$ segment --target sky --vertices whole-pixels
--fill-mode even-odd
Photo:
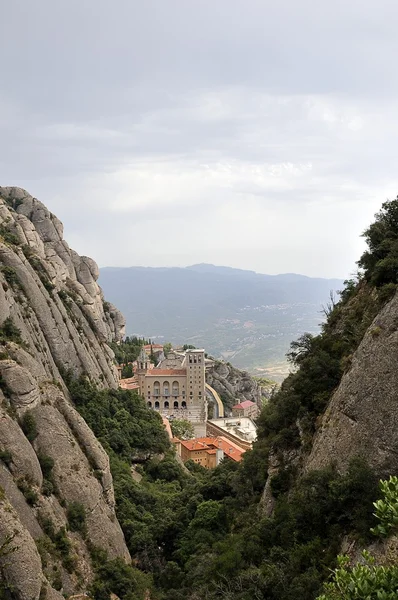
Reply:
[[[182,266],[205,262],[272,274],[294,272],[312,276],[345,278],[354,272],[365,243],[360,236],[384,201],[397,197],[398,117],[398,38],[396,31],[398,4],[393,0],[270,0],[16,0],[0,3],[0,184],[26,188],[64,222],[67,242],[81,254],[91,256],[102,266]]]

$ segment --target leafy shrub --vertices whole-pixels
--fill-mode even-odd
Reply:
[[[17,480],[17,484],[18,488],[23,494],[28,504],[32,506],[36,505],[38,499],[38,495],[29,482],[23,476]]]
[[[6,243],[14,245],[18,245],[20,242],[18,235],[14,233],[13,233],[3,225],[0,225],[0,235]]]
[[[398,476],[390,476],[389,480],[384,480],[380,481],[380,487],[382,492],[383,498],[373,503],[376,510],[375,515],[380,522],[372,531],[374,534],[385,537],[398,528]]]
[[[365,564],[358,564],[351,568],[348,567],[349,559],[347,556],[338,556],[338,568],[334,570],[333,581],[325,585],[325,593],[318,597],[318,600],[396,600],[398,588],[398,565],[386,566],[375,566],[375,560],[368,552],[364,551],[362,555]]]
[[[57,490],[53,476],[53,472],[54,462],[53,458],[47,455],[39,454],[38,458],[41,468],[43,475],[42,493],[47,496],[49,496],[57,491]]]
[[[12,462],[12,455],[10,451],[5,450],[1,450],[0,453],[0,460],[3,461],[6,466],[9,466]]]
[[[86,525],[86,514],[84,506],[78,502],[73,502],[68,505],[67,511],[67,517],[70,529],[73,531],[79,532],[85,535],[87,530]]]
[[[51,478],[54,465],[54,461],[52,457],[46,455],[40,454],[38,454],[38,458],[44,478],[48,479]]]
[[[11,286],[19,287],[20,286],[20,282],[18,277],[17,272],[13,267],[3,266],[1,268],[1,272],[2,272],[5,279]]]
[[[27,438],[32,443],[37,436],[38,432],[36,422],[32,412],[28,411],[23,416],[21,420],[21,426],[24,433]]]
[[[42,491],[43,495],[48,496],[50,496],[55,493],[55,487],[53,482],[47,479],[44,479],[43,482],[42,487]]]
[[[16,343],[23,346],[23,342],[20,329],[15,325],[11,317],[5,319],[0,327],[0,341],[11,341]]]

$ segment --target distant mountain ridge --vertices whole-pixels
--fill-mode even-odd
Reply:
[[[107,297],[121,308],[127,320],[127,333],[170,341],[176,344],[188,342],[198,346],[203,346],[213,355],[230,360],[238,367],[251,370],[275,368],[278,364],[283,368],[289,343],[305,331],[318,332],[322,308],[328,301],[331,290],[335,292],[343,287],[343,280],[314,278],[292,273],[277,275],[269,275],[228,267],[205,264],[197,264],[186,267],[108,267],[100,269],[100,283]]]

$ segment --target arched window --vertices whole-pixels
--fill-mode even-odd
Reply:
[[[179,383],[178,381],[174,381],[172,385],[172,395],[176,397],[179,396]]]
[[[164,402],[164,407],[165,409],[169,409],[169,402],[167,401]]]
[[[159,381],[155,381],[154,384],[154,396],[156,397],[160,396],[160,383]]]
[[[170,389],[169,382],[164,382],[163,385],[163,395],[165,396],[169,396],[170,394]]]
[[[181,405],[183,409],[186,409],[187,407],[186,403],[184,400]]]
[[[153,402],[149,401],[147,403],[148,408],[152,408],[152,403]]]
[[[178,401],[175,401],[173,405],[174,409],[178,409],[179,407]]]
[[[159,402],[157,400],[155,403],[155,410],[159,410],[160,406]]]

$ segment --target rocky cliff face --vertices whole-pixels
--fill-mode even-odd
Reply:
[[[0,188],[0,574],[17,599],[59,598],[85,589],[92,576],[88,548],[93,545],[107,550],[109,557],[129,557],[122,532],[115,516],[113,488],[107,455],[89,428],[71,404],[60,371],[71,370],[75,375],[84,374],[98,385],[117,387],[117,376],[113,363],[113,352],[107,343],[121,338],[124,331],[124,319],[117,309],[105,301],[97,283],[98,269],[94,261],[71,250],[63,238],[63,225],[44,205],[20,188]],[[65,531],[73,510],[85,513],[86,531]]]
[[[355,353],[349,371],[345,374],[322,419],[321,425],[315,437],[311,453],[306,463],[306,470],[322,468],[333,460],[341,470],[345,470],[351,458],[357,455],[363,455],[377,474],[382,477],[396,471],[398,452],[398,371],[397,367],[398,347],[398,294],[382,310],[368,329],[358,349]]]
[[[206,370],[206,382],[217,391],[221,398],[227,411],[237,402],[245,400],[250,400],[256,403],[260,403],[261,395],[260,387],[255,379],[252,378],[249,373],[240,370],[234,367],[229,363],[219,361],[215,361],[214,365]]]

